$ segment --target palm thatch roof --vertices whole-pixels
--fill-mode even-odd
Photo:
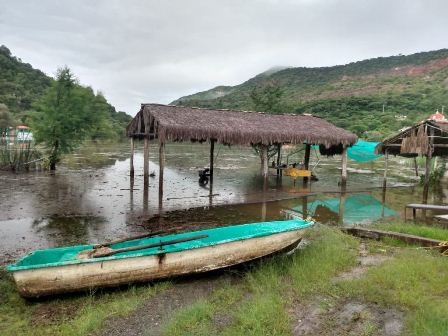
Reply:
[[[186,107],[156,104],[142,104],[141,109],[128,126],[126,131],[128,137],[139,138],[147,137],[158,138],[162,141],[205,141],[213,139],[220,143],[232,145],[270,144],[285,143],[297,144],[304,143],[320,145],[326,149],[335,148],[337,153],[342,151],[342,146],[352,146],[357,140],[357,136],[322,119],[309,115],[283,114],[271,114],[259,112],[249,112]]]
[[[378,154],[385,154],[387,152],[393,155],[398,155],[406,157],[414,157],[419,155],[424,156],[444,156],[448,155],[448,122],[443,122],[432,120],[425,120],[413,126],[401,131],[397,134],[389,138],[378,144],[374,151]]]

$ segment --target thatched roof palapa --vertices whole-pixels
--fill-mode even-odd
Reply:
[[[319,145],[327,150],[336,149],[331,154],[339,154],[343,146],[352,146],[357,140],[357,136],[322,119],[309,115],[285,114],[271,114],[260,112],[254,112],[197,108],[155,104],[142,104],[141,109],[127,127],[127,136],[137,138],[142,137],[158,138],[162,141],[207,141],[212,139],[220,143],[232,145],[271,144],[282,144],[286,143],[297,144],[305,143]]]

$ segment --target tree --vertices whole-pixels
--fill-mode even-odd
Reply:
[[[14,124],[13,119],[10,112],[8,108],[5,104],[0,103],[0,130],[2,129],[6,129],[13,125]]]
[[[91,89],[82,87],[77,84],[77,80],[71,71],[68,67],[58,68],[55,80],[50,88],[46,90],[35,106],[36,111],[33,115],[31,126],[33,130],[36,142],[44,144],[48,153],[50,169],[55,171],[57,163],[60,161],[62,153],[67,153],[71,151],[85,139],[91,132],[91,131],[104,116],[104,112],[94,110],[95,95]]]
[[[281,112],[283,106],[281,102],[284,91],[276,82],[269,82],[263,87],[254,88],[250,93],[250,97],[255,111],[267,112],[272,113],[276,113]]]
[[[270,82],[263,87],[259,88],[255,88],[251,91],[250,96],[255,111],[274,113],[282,112],[282,107],[281,100],[284,92],[282,88],[275,82]],[[277,154],[277,145],[269,145],[267,149],[268,153],[268,161]],[[260,157],[261,160],[263,160],[262,155],[262,146],[258,144],[251,145],[255,151]]]

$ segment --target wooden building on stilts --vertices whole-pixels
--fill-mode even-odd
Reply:
[[[387,182],[387,177],[388,155],[396,155],[415,159],[418,155],[426,158],[425,167],[425,174],[423,196],[423,200],[427,201],[431,168],[431,162],[434,157],[443,156],[448,156],[448,121],[442,113],[436,112],[427,119],[401,131],[397,134],[389,138],[378,144],[375,150],[376,154],[385,154],[385,168],[383,182],[383,188],[386,188]],[[416,165],[416,174],[418,172]]]
[[[304,163],[308,170],[310,151],[311,145],[318,145],[322,155],[342,155],[342,165],[341,184],[345,185],[347,178],[347,147],[353,145],[357,140],[357,136],[328,122],[321,118],[309,115],[295,114],[272,114],[260,112],[254,112],[186,107],[156,104],[142,104],[140,110],[128,126],[126,131],[131,140],[131,161],[130,174],[134,174],[133,158],[134,146],[134,140],[139,139],[144,140],[144,176],[148,177],[149,171],[148,161],[149,155],[149,141],[155,139],[159,144],[160,169],[159,174],[159,198],[163,191],[163,174],[165,162],[165,143],[172,141],[181,141],[206,142],[210,143],[210,179],[213,179],[214,172],[213,167],[214,147],[215,143],[230,145],[255,145],[260,149],[261,165],[261,172],[265,179],[268,175],[268,146],[276,146],[279,156],[282,144],[306,144]]]

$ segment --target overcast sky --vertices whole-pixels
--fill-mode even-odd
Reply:
[[[82,0],[62,1],[38,0],[32,1],[0,0],[0,44],[5,44],[17,57],[52,76],[60,65],[68,65],[83,84],[101,91],[116,108],[134,115],[142,102],[168,103],[181,96],[205,90],[218,85],[236,85],[273,66],[327,66],[375,57],[411,53],[448,47],[448,0],[254,0],[154,1]]]

